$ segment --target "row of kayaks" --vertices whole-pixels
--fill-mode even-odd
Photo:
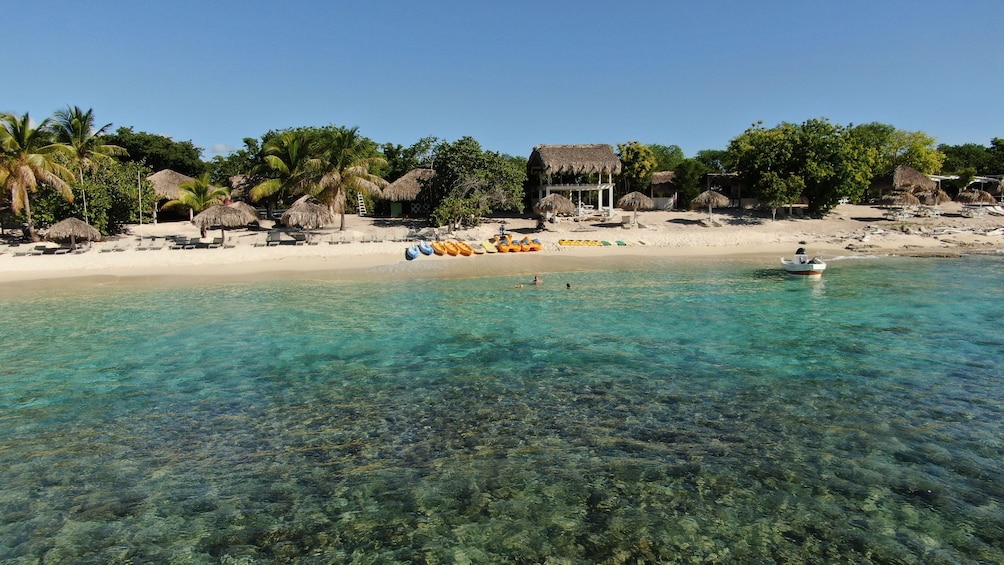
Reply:
[[[566,246],[614,246],[612,245],[623,246],[634,245],[635,242],[618,241],[612,242],[601,240],[580,240],[562,239],[558,241],[559,245]],[[637,244],[642,245],[646,245],[646,242],[638,240]]]
[[[508,253],[538,251],[542,248],[541,242],[537,239],[524,238],[520,240],[514,240],[510,237],[497,237],[490,240],[486,240],[480,243],[471,244],[458,240],[429,242],[424,240],[408,247],[405,251],[406,260],[412,260],[422,255],[457,256],[468,256],[489,253]]]

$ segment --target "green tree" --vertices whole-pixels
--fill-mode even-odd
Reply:
[[[134,224],[140,221],[141,211],[144,220],[149,221],[153,204],[156,200],[152,182],[146,179],[152,172],[139,162],[120,163],[114,160],[96,162],[85,179],[74,184],[88,194],[88,207],[91,225],[104,234],[117,233],[127,224]],[[39,226],[47,226],[59,220],[72,216],[81,217],[82,205],[79,199],[69,203],[53,188],[44,184],[39,188],[36,204],[33,208],[33,214]]]
[[[210,178],[210,174],[207,172],[197,178],[179,184],[179,197],[164,204],[162,209],[187,209],[191,220],[195,213],[200,212],[213,205],[221,203],[229,199],[229,188],[212,186]]]
[[[705,149],[697,152],[694,159],[703,164],[709,172],[722,174],[733,171],[735,166],[733,157],[727,150]]]
[[[973,143],[952,146],[943,144],[937,148],[946,156],[942,167],[944,171],[955,175],[966,169],[992,174],[992,157],[987,147]]]
[[[778,208],[795,203],[805,188],[804,180],[798,175],[791,175],[783,176],[771,171],[767,171],[761,176],[755,189],[762,204],[770,208],[772,220],[776,220],[776,212]]]
[[[113,156],[128,156],[124,148],[111,144],[105,143],[107,130],[111,127],[111,123],[96,128],[93,109],[83,110],[76,106],[68,107],[64,110],[57,111],[51,124],[51,128],[54,133],[56,141],[68,146],[71,150],[81,195],[83,221],[90,222],[87,206],[87,193],[85,185],[87,174],[95,168],[99,162],[114,161]]]
[[[953,146],[945,145],[939,145],[938,149],[946,156],[943,168],[947,173],[958,174],[964,170],[971,169],[980,175],[995,175],[1004,174],[1004,138],[993,138],[989,147],[974,143]]]
[[[1004,138],[995,138],[991,139],[991,144],[988,152],[990,155],[990,162],[985,170],[980,172],[983,174],[1004,174]]]
[[[414,144],[408,147],[386,143],[380,146],[380,150],[387,164],[379,172],[383,178],[391,183],[413,169],[420,167],[430,167],[433,149],[441,141],[435,137],[429,136],[421,139]]]
[[[464,137],[452,143],[443,142],[436,146],[433,159],[435,172],[422,192],[422,196],[433,211],[432,219],[440,225],[477,225],[482,217],[497,210],[523,211],[524,184],[526,180],[525,160],[489,151],[483,151],[477,141],[470,137]]]
[[[263,148],[263,165],[256,171],[271,177],[252,188],[250,196],[253,201],[267,200],[269,202],[282,201],[293,195],[312,194],[322,173],[323,160],[310,154],[310,135],[305,130],[281,132],[266,143]]]
[[[686,158],[680,146],[675,145],[666,146],[657,144],[650,144],[649,147],[657,161],[654,171],[674,171],[679,163],[680,163]]]
[[[261,145],[257,139],[248,137],[243,139],[244,147],[233,152],[226,156],[217,155],[209,162],[207,166],[212,182],[217,186],[229,185],[231,176],[252,174],[264,164],[263,154]]]
[[[60,192],[61,196],[68,202],[73,201],[73,194],[69,184],[74,178],[72,172],[58,161],[59,154],[69,159],[71,150],[66,145],[54,142],[49,129],[50,119],[46,119],[32,129],[29,114],[25,113],[21,118],[8,114],[0,116],[0,178],[6,193],[10,193],[10,205],[15,214],[23,213],[31,239],[37,241],[38,237],[35,231],[31,211],[31,196],[37,189],[40,182],[50,185]]]
[[[935,147],[935,139],[923,132],[911,132],[897,129],[891,125],[875,122],[850,127],[849,132],[862,146],[875,151],[871,167],[873,176],[889,175],[899,166],[907,166],[926,174],[933,174],[939,172],[945,159],[945,155]]]
[[[119,127],[114,133],[107,136],[106,142],[123,148],[128,152],[128,157],[120,158],[124,161],[142,161],[154,171],[170,169],[188,176],[199,177],[206,169],[206,165],[201,159],[201,149],[197,147],[190,141],[177,142],[168,137],[142,132],[134,132],[132,127]]]
[[[351,128],[327,128],[321,132],[318,144],[321,153],[320,176],[317,182],[318,189],[313,193],[320,201],[328,205],[332,212],[340,214],[340,231],[345,229],[345,221],[346,197],[349,189],[367,194],[377,193],[388,183],[370,171],[375,168],[385,164],[385,160],[376,152],[375,145],[371,140],[360,135],[356,126]]]
[[[858,201],[872,176],[872,166],[875,161],[875,149],[865,146],[847,127],[835,125],[824,119],[812,119],[798,125],[785,122],[771,129],[755,124],[730,142],[728,151],[742,182],[753,189],[758,199],[769,199],[773,204],[790,203],[799,197],[798,190],[809,200],[809,212],[815,214],[826,213],[843,197]]]
[[[652,174],[658,164],[655,154],[648,146],[636,141],[618,144],[618,156],[622,165],[621,172],[619,178],[623,183],[624,194],[636,190],[646,190],[651,183]]]
[[[678,203],[688,203],[699,195],[701,191],[701,178],[707,173],[712,171],[701,161],[695,158],[685,159],[678,164],[674,170],[673,185],[678,189],[677,199]]]

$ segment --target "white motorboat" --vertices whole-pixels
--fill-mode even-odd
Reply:
[[[789,275],[796,276],[803,276],[816,278],[821,277],[827,266],[825,262],[818,257],[809,258],[804,248],[799,248],[792,259],[782,257],[781,262],[785,270]]]

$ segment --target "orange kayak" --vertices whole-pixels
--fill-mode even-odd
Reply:
[[[446,253],[452,256],[458,255],[459,251],[458,247],[455,242],[450,241],[446,241],[444,245]]]
[[[464,256],[468,256],[472,255],[473,251],[470,245],[459,240],[456,244],[459,254]]]
[[[446,248],[442,242],[437,241],[433,241],[431,244],[433,248],[434,254],[441,256],[446,254]]]

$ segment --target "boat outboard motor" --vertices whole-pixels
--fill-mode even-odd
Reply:
[[[795,257],[795,262],[802,264],[808,263],[808,258],[805,249],[800,247],[796,250]]]

